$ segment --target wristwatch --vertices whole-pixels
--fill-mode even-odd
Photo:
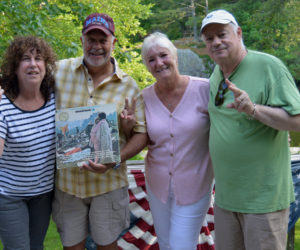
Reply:
[[[121,163],[120,161],[119,163],[115,163],[117,164],[113,166],[112,169],[117,170],[119,167],[120,169]]]

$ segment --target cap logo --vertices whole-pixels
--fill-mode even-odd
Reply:
[[[98,24],[103,25],[108,29],[109,29],[109,25],[107,21],[103,18],[99,16],[95,17],[91,17],[90,19],[86,20],[85,24],[85,28],[86,27],[91,24]]]
[[[83,24],[83,26],[82,33],[85,34],[89,31],[93,29],[99,29],[101,30],[107,35],[111,34],[114,35],[114,31],[115,31],[114,27],[114,23],[112,18],[105,14],[97,13],[93,13],[86,18]]]
[[[206,16],[206,19],[208,19],[214,16],[212,15],[214,14],[210,14]]]

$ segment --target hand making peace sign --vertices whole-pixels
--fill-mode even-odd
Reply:
[[[123,110],[120,115],[121,121],[120,119],[121,126],[128,140],[130,138],[132,131],[132,130],[136,123],[135,111],[136,109],[136,99],[133,97],[131,100],[131,104],[130,106],[128,98],[125,99],[125,105]]]
[[[243,112],[250,116],[253,116],[255,112],[255,105],[251,100],[249,96],[246,91],[244,91],[236,87],[237,86],[227,79],[226,78],[225,82],[228,86],[228,89],[233,92],[234,98],[234,102],[227,105],[227,108],[229,108],[235,109],[239,112]]]

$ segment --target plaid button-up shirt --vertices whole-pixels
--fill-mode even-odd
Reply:
[[[111,59],[114,65],[114,74],[105,79],[94,88],[94,84],[92,78],[89,74],[87,69],[83,62],[83,57],[69,59],[61,60],[57,63],[56,82],[56,108],[58,109],[85,106],[89,106],[112,103],[116,105],[118,115],[123,109],[126,96],[130,101],[132,97],[137,97],[136,114],[137,124],[134,130],[135,132],[146,133],[144,109],[142,96],[136,83],[133,79],[119,68],[115,59]],[[118,170],[112,169],[103,174],[94,173],[86,170],[81,170],[77,167],[57,170],[56,177],[56,187],[61,190],[69,194],[82,198],[90,197],[102,194],[128,185],[127,176],[127,169],[124,162]],[[124,134],[119,124],[120,138],[120,147],[122,148],[126,142]]]

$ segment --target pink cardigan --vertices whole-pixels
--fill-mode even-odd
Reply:
[[[168,197],[170,180],[173,178],[174,190],[175,197],[177,205],[185,205],[194,203],[201,199],[211,188],[213,177],[213,172],[208,148],[209,128],[209,117],[207,109],[209,98],[209,79],[190,77],[189,83],[181,100],[175,109],[172,113],[164,106],[157,96],[154,90],[154,84],[148,87],[143,90],[143,96],[145,104],[145,110],[148,134],[154,145],[148,145],[148,152],[145,160],[146,170],[145,168],[147,182],[151,190],[157,198],[166,203]]]

